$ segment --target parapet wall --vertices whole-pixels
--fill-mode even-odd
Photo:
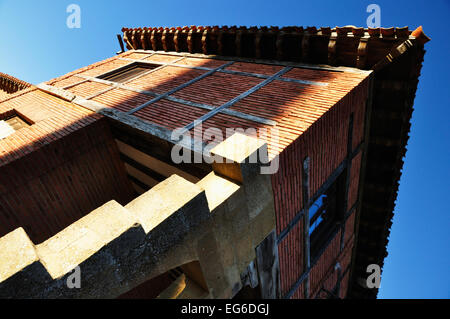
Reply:
[[[214,171],[196,184],[174,174],[125,206],[113,201],[108,202],[41,244],[35,246],[21,227],[0,238],[0,298],[114,298],[171,269],[198,260],[207,287],[206,296],[214,298],[231,298],[242,286],[241,276],[257,257],[255,251],[265,238],[274,233],[275,221],[272,190],[269,176],[259,174],[260,163],[267,160],[267,145],[245,135],[235,134],[211,151],[227,161],[213,163]],[[69,288],[66,282],[78,265],[80,270],[81,288]],[[277,253],[275,256],[269,266],[278,267]],[[258,163],[249,163],[249,158],[255,159],[258,153]],[[263,256],[259,260],[261,270]]]

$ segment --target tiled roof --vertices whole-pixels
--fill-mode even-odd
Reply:
[[[356,67],[363,69],[372,69],[375,64],[383,60],[393,48],[411,38],[416,42],[423,43],[429,40],[422,31],[420,27],[411,33],[408,27],[398,28],[370,28],[366,29],[349,26],[333,28],[327,27],[318,28],[314,27],[260,27],[213,27],[191,26],[193,27],[151,28],[123,28],[123,37],[128,49],[158,50],[236,56],[252,58],[271,59],[282,61],[295,61],[318,64],[341,65]]]
[[[11,95],[12,94],[24,89],[30,87],[30,84],[4,73],[0,73],[0,101],[10,97]]]
[[[332,28],[300,27],[217,27],[193,27],[171,28],[123,28],[123,38],[128,49],[138,49],[158,51],[171,51],[197,53],[211,55],[238,57],[247,61],[263,61],[279,62],[290,61],[320,65],[353,67],[365,70],[374,70],[372,97],[372,111],[367,154],[366,171],[363,187],[363,196],[357,247],[349,296],[357,298],[375,298],[379,290],[362,288],[357,282],[359,277],[367,277],[366,266],[373,263],[382,265],[387,254],[386,250],[407,142],[414,100],[424,54],[424,45],[429,39],[420,27],[411,32],[408,27],[398,28],[381,28],[367,29],[350,26]]]

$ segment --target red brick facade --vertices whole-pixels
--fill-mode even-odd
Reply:
[[[310,181],[309,198],[313,197],[349,155],[347,150],[350,117],[353,117],[351,152],[355,152],[349,175],[347,211],[355,205],[358,194],[359,170],[361,163],[361,143],[363,139],[365,110],[369,81],[367,73],[303,68],[295,67],[281,77],[289,81],[275,80],[231,106],[230,110],[275,121],[280,140],[273,140],[270,132],[273,126],[220,113],[202,123],[203,130],[194,130],[195,137],[212,127],[220,129],[224,135],[229,128],[249,129],[265,129],[269,130],[268,143],[270,158],[279,160],[279,171],[272,176],[278,235],[282,234],[302,210],[302,162],[305,157],[310,157]],[[95,118],[77,130],[47,147],[58,149],[58,143],[64,144],[65,155],[68,149],[77,150],[78,158],[64,158],[58,163],[41,170],[39,176],[19,178],[27,183],[9,188],[4,197],[13,197],[22,203],[20,194],[29,188],[34,195],[24,207],[18,205],[13,209],[21,211],[21,219],[3,224],[5,233],[21,224],[36,241],[42,240],[106,201],[113,198],[121,202],[129,200],[132,194],[114,142],[105,124],[96,115],[88,113],[80,117]],[[92,100],[104,106],[126,112],[151,100],[153,96],[122,88],[108,88],[108,84],[91,80],[85,76],[97,76],[130,63],[132,59],[214,68],[229,62],[217,59],[177,57],[128,52],[47,82],[55,87],[62,88],[80,97]],[[348,278],[348,268],[353,247],[355,208],[347,218],[342,244],[340,229],[309,272],[309,297],[321,296],[321,287],[331,291],[340,280],[342,288],[339,293],[345,295],[346,283],[339,279],[334,265],[339,261],[343,278]],[[247,75],[217,72],[173,94],[174,98],[217,106],[221,105],[262,82],[263,79]],[[294,289],[305,271],[303,251],[303,220],[299,219],[290,231],[280,239],[279,250],[282,296],[304,297],[303,284]],[[208,112],[204,109],[182,104],[166,99],[161,100],[134,113],[136,117],[172,130],[186,125]],[[162,94],[205,73],[203,69],[187,69],[167,66],[162,69],[126,83],[129,88]],[[270,76],[282,70],[283,66],[235,62],[227,70]],[[74,194],[81,194],[87,200],[80,203]],[[50,184],[56,185],[51,192],[42,188]],[[31,154],[48,154],[47,148]],[[48,218],[48,210],[54,212],[55,219]],[[28,216],[27,211],[36,211],[35,216]],[[209,137],[201,136],[206,143]]]
[[[368,91],[368,79],[366,79],[313,124],[308,130],[280,154],[280,170],[272,178],[277,216],[277,230],[279,235],[303,208],[302,201],[302,162],[305,157],[310,157],[310,191],[309,198],[313,196],[344,160],[347,155],[348,129],[350,114],[353,113],[354,118],[352,142],[352,152],[356,151],[359,144],[363,141],[364,115]],[[287,294],[304,272],[303,250],[303,221],[300,220],[281,242],[279,248],[282,295]],[[311,296],[314,296],[322,282],[329,276],[336,276],[331,270],[339,260],[340,261],[345,251],[351,251],[353,244],[355,210],[349,216],[346,223],[344,239],[344,252],[340,254],[340,231],[336,235],[311,271],[310,276],[310,286]],[[361,164],[361,149],[352,160],[348,197],[348,211],[355,205],[358,194],[359,172]],[[346,270],[349,263],[349,258],[341,262],[342,272]],[[301,292],[296,292],[294,296],[300,296]],[[337,284],[335,279],[332,286]]]
[[[0,117],[17,111],[22,116],[31,120],[32,125],[17,131],[5,139],[0,140],[0,237],[19,227],[23,227],[36,244],[45,240],[109,200],[114,199],[124,204],[132,199],[133,193],[131,186],[125,175],[123,165],[119,158],[118,151],[105,118],[57,98],[33,89],[16,98],[0,103]]]

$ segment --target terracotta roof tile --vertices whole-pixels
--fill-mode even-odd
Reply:
[[[397,28],[370,28],[366,29],[353,26],[335,27],[336,28],[324,27],[318,29],[314,27],[305,28],[296,26],[279,28],[255,27],[200,27],[193,26],[181,28],[138,28],[132,29],[123,27],[123,36],[128,49],[138,49],[171,51],[251,57],[298,61],[355,66],[359,63],[358,67],[367,69],[371,67],[388,53],[395,43],[400,43],[406,40],[411,36],[423,44],[429,40],[421,31],[420,27],[411,33],[407,27]],[[369,37],[371,45],[360,51],[359,44]],[[365,60],[364,55],[375,56],[374,60]],[[340,46],[344,45],[346,50],[334,49],[335,45]],[[380,47],[384,49],[378,55],[376,50]],[[167,36],[168,32],[174,35]]]
[[[0,90],[2,90],[8,93],[14,93],[20,90],[30,87],[30,84],[24,81],[18,79],[14,77],[7,74],[3,73],[0,72]]]
[[[0,72],[0,102],[11,98],[16,95],[21,94],[20,92],[30,87],[31,86],[29,83],[25,82],[7,74],[3,73]]]

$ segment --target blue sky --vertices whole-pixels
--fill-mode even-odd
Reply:
[[[448,196],[450,175],[449,84],[448,80],[450,47],[447,34],[447,22],[450,15],[450,1],[444,0],[426,1],[324,1],[233,1],[141,1],[124,1],[44,0],[38,1],[0,0],[0,27],[2,31],[0,57],[0,72],[8,73],[26,81],[36,84],[113,55],[120,49],[115,36],[124,27],[204,25],[263,25],[342,26],[347,25],[366,26],[367,6],[373,2],[381,7],[381,27],[409,26],[411,30],[422,24],[426,34],[433,39],[426,46],[425,60],[416,97],[410,137],[388,249],[389,255],[385,262],[379,298],[450,298],[450,255],[449,251],[450,227]],[[81,6],[81,29],[69,29],[66,25],[66,7],[72,3]]]

